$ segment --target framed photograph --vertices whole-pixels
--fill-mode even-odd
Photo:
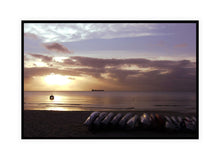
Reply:
[[[22,51],[21,55],[22,59],[22,128],[21,139],[28,139],[199,139],[199,134],[198,74],[199,34],[199,22],[195,20],[179,21],[168,21],[112,20],[100,20],[64,21],[22,20],[21,25]]]

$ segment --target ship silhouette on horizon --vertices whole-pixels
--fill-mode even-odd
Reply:
[[[101,90],[93,89],[90,91],[103,91],[105,90]]]

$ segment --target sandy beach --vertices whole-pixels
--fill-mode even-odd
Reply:
[[[57,138],[76,139],[80,138],[81,139],[107,139],[111,138],[116,139],[120,138],[121,139],[140,138],[173,139],[183,138],[190,139],[194,139],[198,138],[198,132],[189,132],[183,131],[179,132],[159,130],[158,131],[152,130],[136,130],[132,131],[113,129],[115,130],[107,130],[89,131],[87,127],[82,124],[90,114],[90,111],[38,111],[24,110],[23,113],[22,136],[23,139],[33,139],[40,138],[45,139]],[[162,115],[177,115],[176,113],[156,112]],[[135,114],[140,114],[143,112],[135,112]],[[152,111],[148,113],[153,113]]]

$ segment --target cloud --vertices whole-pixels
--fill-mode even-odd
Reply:
[[[181,43],[183,44],[178,44],[173,47],[175,48],[186,48],[188,45],[185,43]]]
[[[30,60],[29,56],[26,55],[28,54],[24,54],[24,62],[26,62]]]
[[[36,35],[32,33],[24,33],[24,36],[29,38],[38,39],[37,35]]]
[[[163,69],[169,69],[171,68],[180,66],[185,67],[190,67],[195,66],[195,63],[192,62],[188,60],[173,61],[171,60],[151,60],[142,58],[138,58],[120,59],[107,59],[97,58],[83,57],[77,56],[73,56],[66,59],[60,64],[71,66],[87,67],[96,68],[106,68],[110,67],[114,68],[123,66],[124,65],[129,66],[127,67],[134,65],[140,68],[147,68],[151,67]]]
[[[41,61],[46,62],[44,63],[51,62],[52,62],[53,58],[53,57],[43,55],[37,54],[33,54],[29,53],[29,55],[31,55],[33,57],[41,59]]]
[[[71,51],[67,50],[69,49],[64,46],[58,43],[48,43],[50,44],[44,43],[46,44],[43,44],[45,48],[51,51],[53,51],[59,53],[71,53]]]
[[[51,74],[51,73],[69,76],[91,77],[96,79],[95,81],[104,83],[107,88],[114,90],[114,88],[110,88],[107,86],[113,86],[117,88],[122,88],[125,90],[150,91],[196,91],[196,63],[188,60],[174,61],[160,60],[162,61],[156,61],[145,59],[104,59],[84,57],[70,57],[69,59],[65,59],[63,63],[59,62],[60,67],[52,68],[54,67],[42,67],[24,68],[24,75],[25,80],[33,78],[35,76],[43,76]],[[134,65],[138,67],[131,69],[125,69],[129,66],[132,68]]]
[[[68,79],[73,80],[74,80],[76,79],[72,77],[68,77]]]
[[[140,67],[145,67],[149,65],[150,65],[151,61],[146,59],[141,58],[137,59],[107,59],[95,58],[85,57],[76,56],[72,57],[68,57],[70,58],[64,60],[63,63],[64,65],[81,66],[85,66],[95,68],[104,68],[109,66],[114,67],[116,67],[121,66],[126,64],[127,65],[136,65]]]
[[[189,69],[179,68],[177,69],[173,68],[169,73],[165,74],[161,74],[161,70],[156,70],[147,72],[133,71],[128,71],[122,70],[112,69],[108,71],[108,83],[111,84],[113,79],[116,80],[114,83],[125,88],[127,88],[127,90],[144,91],[196,91],[196,70],[191,68]]]
[[[24,25],[24,30],[25,32],[29,32],[38,35],[40,35],[43,42],[70,42],[83,40],[94,39],[110,39],[115,38],[136,37],[154,35],[156,34],[152,32],[156,27],[157,29],[157,24],[149,23],[94,23],[65,23],[67,24],[61,23],[51,23],[50,25],[42,23],[40,24],[32,23],[28,23]]]
[[[59,69],[51,67],[38,67],[26,68],[25,66],[24,71],[24,77],[25,79],[29,79],[34,77],[37,76],[41,76],[50,75],[51,73],[63,75],[75,76],[79,76],[80,74],[77,70],[71,69]]]

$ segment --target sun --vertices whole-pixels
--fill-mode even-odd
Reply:
[[[67,77],[69,76],[64,76],[56,74],[51,74],[46,76],[45,76],[44,80],[47,84],[52,85],[65,85],[69,83],[70,83],[71,80]]]

